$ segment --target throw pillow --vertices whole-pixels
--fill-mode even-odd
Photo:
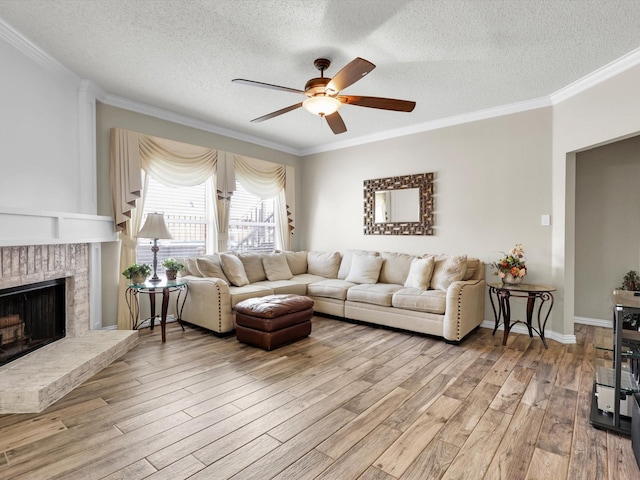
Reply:
[[[414,288],[422,290],[426,290],[428,289],[433,272],[435,263],[434,258],[430,256],[426,258],[414,258],[411,263],[409,273],[404,285],[407,288]]]
[[[279,254],[263,255],[262,260],[267,279],[270,281],[283,280],[287,280],[292,279],[293,275],[289,267],[285,254],[281,253]]]
[[[467,261],[467,268],[463,280],[469,280],[474,276],[480,265],[480,263],[479,259],[475,258],[468,258]]]
[[[441,255],[435,259],[435,263],[434,270],[431,281],[431,288],[433,289],[446,291],[452,282],[463,280],[466,271],[467,259],[466,255],[449,256],[445,255]]]
[[[307,273],[307,251],[296,252],[288,251],[285,253],[286,259],[292,275],[298,275]]]
[[[379,279],[380,283],[396,284],[403,285],[408,277],[412,261],[416,258],[416,256],[402,253],[388,252],[382,252],[381,255],[384,260]]]
[[[220,253],[220,258],[222,269],[232,285],[237,286],[242,286],[247,285],[250,283],[248,279],[242,263],[236,255],[228,253]]]
[[[185,270],[182,273],[183,276],[192,275],[190,276],[200,277],[202,276],[197,266],[197,258],[189,257],[182,260],[182,262],[185,266]]]
[[[226,276],[224,272],[218,255],[209,255],[205,256],[196,258],[196,265],[202,277],[208,277],[219,278],[223,280],[228,283],[230,283]]]
[[[308,273],[315,275],[322,276],[326,278],[336,278],[340,264],[341,257],[339,252],[308,252],[307,258],[308,266]]]
[[[244,270],[249,281],[249,283],[253,283],[266,280],[267,278],[263,265],[261,254],[251,253],[239,253],[237,256],[243,264]]]
[[[348,249],[343,252],[339,268],[337,275],[337,278],[344,280],[349,274],[351,266],[352,257],[357,254],[364,255],[379,256],[379,252],[375,251],[359,250]]]
[[[345,280],[349,282],[361,284],[375,284],[378,280],[383,261],[382,257],[376,256],[358,254],[354,254],[352,258],[349,273]]]

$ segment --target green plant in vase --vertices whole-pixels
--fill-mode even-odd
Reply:
[[[167,280],[175,280],[178,272],[184,270],[185,268],[184,264],[172,258],[168,258],[162,262],[162,265],[165,269]]]
[[[145,283],[146,279],[150,275],[152,271],[150,265],[146,264],[140,264],[134,263],[121,273],[134,284],[140,284]]]

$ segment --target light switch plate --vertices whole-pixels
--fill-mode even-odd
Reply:
[[[544,226],[549,226],[550,224],[550,215],[546,214],[542,214],[544,215],[541,215],[541,225]]]

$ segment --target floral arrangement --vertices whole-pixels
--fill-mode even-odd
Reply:
[[[514,248],[507,253],[501,258],[492,263],[492,267],[498,270],[493,273],[503,279],[507,274],[511,274],[514,277],[524,277],[526,274],[526,269],[523,244],[516,244]]]

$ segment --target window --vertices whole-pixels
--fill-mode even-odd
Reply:
[[[275,204],[274,199],[261,199],[246,191],[240,183],[236,180],[236,190],[231,198],[229,226],[228,231],[229,235],[228,250],[236,252],[272,252],[275,248],[276,225],[275,220]]]
[[[214,222],[208,208],[210,196],[207,192],[206,184],[189,187],[167,187],[149,176],[142,226],[148,213],[159,212],[164,213],[166,224],[174,238],[170,240],[166,239],[158,241],[160,248],[158,252],[158,273],[164,272],[160,262],[167,258],[180,258],[203,255],[208,252],[206,246],[208,242],[207,231],[214,231],[214,225],[208,226],[208,222]],[[236,182],[236,190],[232,196],[230,210],[228,250],[238,252],[269,252],[275,249],[276,224],[274,211],[275,203],[274,199],[263,200],[247,192],[240,183]],[[153,255],[151,248],[153,241],[148,239],[138,239],[137,254],[138,263],[153,263]]]
[[[162,272],[161,261],[167,258],[181,258],[202,255],[206,253],[207,233],[207,189],[204,183],[196,186],[184,187],[174,187],[166,186],[149,177],[148,186],[143,215],[143,226],[147,213],[160,212],[164,213],[167,226],[173,237],[172,241],[167,239],[158,241],[160,248],[158,252],[158,272]],[[144,263],[153,264],[153,254],[151,250],[152,240],[146,239],[138,239],[137,254],[138,263]]]

